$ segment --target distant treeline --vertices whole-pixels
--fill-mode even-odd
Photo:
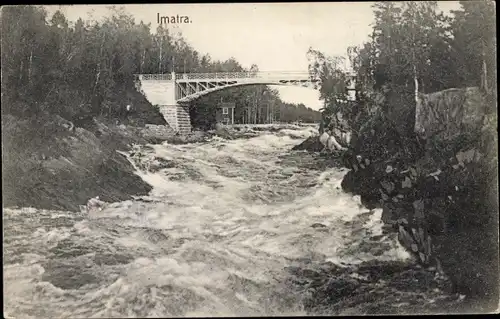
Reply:
[[[202,54],[191,47],[181,35],[172,34],[160,25],[152,35],[151,24],[136,23],[131,15],[116,7],[110,7],[110,15],[101,22],[80,19],[72,25],[59,10],[50,17],[42,6],[4,6],[1,17],[2,37],[2,112],[19,116],[30,116],[39,112],[51,112],[70,120],[102,116],[112,118],[119,115],[124,104],[134,103],[126,92],[134,90],[134,74],[141,73],[200,72],[230,72],[247,71],[233,58],[223,61],[213,61],[208,54]],[[193,110],[203,113],[203,106],[210,106],[209,113],[215,114],[215,106],[222,98],[226,101],[235,102],[237,119],[242,119],[244,111],[247,117],[261,123],[269,119],[258,106],[273,104],[277,115],[274,119],[284,121],[313,121],[318,118],[318,113],[310,109],[281,102],[276,92],[264,87],[250,86],[229,91],[220,91],[195,102]],[[256,64],[249,70],[258,70]]]
[[[215,117],[214,106],[218,105],[221,101],[228,102],[235,102],[234,122],[238,124],[263,124],[275,122],[284,122],[289,123],[299,121],[312,123],[321,121],[321,112],[313,110],[302,104],[286,103],[280,99],[277,91],[270,89],[262,85],[258,86],[250,87],[231,88],[213,93],[202,97],[194,103],[191,112],[191,118],[193,126],[203,129],[208,129],[213,128],[215,121]]]

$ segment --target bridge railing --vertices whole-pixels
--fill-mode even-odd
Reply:
[[[141,80],[172,80],[172,75],[170,74],[142,74],[138,75]]]
[[[185,73],[175,74],[175,78],[178,80],[202,80],[225,79],[241,79],[245,78],[268,79],[278,79],[283,80],[292,79],[290,80],[298,79],[302,80],[306,79],[313,80],[318,80],[313,78],[312,78],[308,72],[293,72],[288,71],[270,72],[265,72],[260,71],[256,72],[226,72],[204,73]],[[172,74],[135,74],[142,80],[173,80]]]
[[[278,79],[285,78],[309,78],[309,72],[217,72],[215,73],[185,73],[176,75],[176,79],[190,80],[219,79],[231,79],[254,78]]]

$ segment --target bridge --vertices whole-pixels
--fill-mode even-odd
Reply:
[[[251,85],[287,85],[303,87],[315,88],[315,84],[320,80],[311,77],[308,72],[251,72],[196,73],[185,73],[177,74],[173,72],[169,74],[137,74],[136,87],[146,98],[152,105],[158,105],[162,114],[169,125],[176,131],[180,132],[181,134],[190,132],[191,128],[189,113],[189,103],[202,96],[220,90],[232,87]],[[347,86],[354,89],[353,77],[351,77]]]

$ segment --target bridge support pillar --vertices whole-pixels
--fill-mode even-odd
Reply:
[[[187,106],[177,105],[177,127],[180,134],[186,134],[190,133],[192,128],[191,125],[189,110],[189,106]]]
[[[177,131],[177,105],[160,105],[159,108],[160,112],[163,116],[165,120],[171,128],[175,131]]]
[[[182,106],[178,104],[174,104],[172,105],[164,105],[160,106],[160,111],[168,124],[174,131],[178,132],[183,135],[191,132],[191,125],[189,112],[189,108],[186,106]]]

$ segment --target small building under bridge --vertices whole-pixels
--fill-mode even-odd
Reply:
[[[234,124],[234,115],[235,103],[227,102],[220,102],[217,107],[216,114],[216,121],[217,123],[221,123],[225,125],[230,125]]]

